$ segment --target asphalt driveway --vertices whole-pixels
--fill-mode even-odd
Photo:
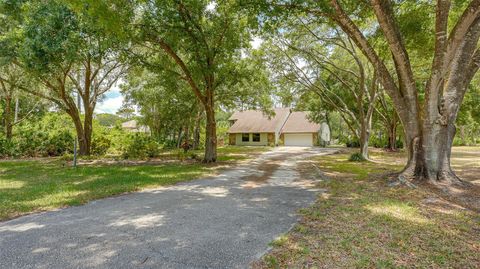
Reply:
[[[94,201],[82,206],[31,215],[0,223],[0,268],[244,268],[268,250],[268,243],[291,228],[297,219],[296,210],[313,202],[319,190],[314,188],[315,177],[303,172],[308,165],[303,161],[314,154],[327,154],[333,150],[308,148],[289,148],[285,147],[266,152],[253,161],[222,172],[219,176],[197,180],[168,187]]]

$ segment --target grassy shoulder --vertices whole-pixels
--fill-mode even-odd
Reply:
[[[82,165],[74,169],[61,160],[57,159],[22,160],[0,161],[0,220],[4,220],[28,213],[59,208],[67,206],[78,205],[97,199],[128,192],[168,185],[190,180],[215,173],[223,164],[228,165],[234,164],[238,161],[250,158],[256,154],[269,149],[265,147],[222,147],[218,149],[219,164],[203,164],[199,162],[184,162],[177,160],[178,152],[171,152],[165,153],[166,156],[171,155],[171,161],[154,165],[150,164],[124,165],[115,164],[103,165]],[[169,158],[164,156],[164,161]]]
[[[329,179],[321,182],[320,187],[326,190],[311,208],[301,209],[302,220],[286,235],[272,242],[273,250],[253,267],[262,268],[424,268],[476,268],[480,262],[480,218],[479,214],[442,199],[435,194],[421,188],[413,189],[402,187],[389,187],[386,181],[386,174],[397,171],[403,167],[404,157],[403,153],[392,153],[376,151],[372,153],[373,162],[363,162],[357,163],[347,161],[349,153],[318,157],[314,162],[323,171]],[[480,158],[480,153],[475,157]]]

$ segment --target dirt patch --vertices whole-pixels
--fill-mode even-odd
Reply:
[[[433,185],[427,184],[423,185],[422,187],[434,193],[448,201],[448,202],[471,210],[477,213],[480,213],[480,187],[476,184],[469,184],[464,186],[454,185],[449,185],[438,183],[437,185]]]
[[[268,160],[263,163],[259,164],[256,169],[257,173],[250,175],[245,176],[240,179],[247,182],[241,186],[243,187],[248,188],[254,188],[266,183],[278,169],[283,161],[287,158],[284,156],[279,157],[275,157]]]

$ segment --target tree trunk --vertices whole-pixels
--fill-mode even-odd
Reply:
[[[179,132],[178,130],[177,144],[177,148],[180,148],[182,140],[183,127],[180,127]]]
[[[397,119],[396,112],[391,113],[393,114],[391,119],[392,120],[387,123],[388,143],[387,148],[392,151],[396,151],[397,149],[396,141],[397,135]]]
[[[200,110],[197,115],[193,132],[193,145],[192,145],[194,150],[198,150],[200,145],[200,128],[202,112]]]
[[[19,99],[17,96],[15,100],[15,105],[14,120],[14,124],[18,122],[19,105]]]
[[[5,101],[5,110],[4,114],[5,124],[5,132],[6,138],[7,140],[11,140],[13,135],[12,127],[13,127],[12,121],[12,117],[11,102],[12,101],[10,96],[6,96]]]
[[[94,109],[90,108],[86,112],[84,116],[84,123],[83,127],[84,133],[85,146],[85,150],[82,155],[87,155],[87,156],[91,154],[91,148],[93,129],[93,110]]]
[[[387,148],[392,151],[396,151],[397,150],[396,143],[396,128],[397,130],[396,124],[391,124],[388,128],[388,143]]]
[[[84,129],[82,125],[81,119],[76,109],[75,111],[68,110],[67,112],[68,114],[71,118],[74,123],[79,145],[78,154],[82,156],[88,156],[90,153],[89,144],[87,141],[85,134]]]
[[[407,51],[402,39],[402,35],[395,19],[391,1],[372,0],[372,8],[389,47],[395,67],[395,72],[398,79],[398,84],[367,38],[345,11],[338,0],[331,0],[332,10],[330,17],[350,37],[379,73],[382,85],[391,98],[402,124],[405,134],[405,144],[408,155],[407,165],[398,178],[402,181],[424,181],[436,184],[440,181],[455,183],[461,182],[455,175],[450,166],[450,160],[451,150],[455,133],[455,123],[459,107],[470,82],[480,67],[480,51],[478,47],[478,41],[480,37],[480,1],[471,1],[456,22],[453,28],[448,32],[450,1],[438,1],[436,5],[435,24],[435,49],[430,77],[425,88],[425,95],[422,99],[418,94],[417,84]]]
[[[216,124],[214,108],[213,92],[208,91],[206,101],[205,107],[206,119],[206,133],[205,150],[205,154],[203,162],[208,163],[216,161],[217,157],[217,151]]]
[[[371,127],[371,115],[370,117],[366,119],[362,119],[361,125],[360,136],[360,152],[363,157],[364,158],[368,160],[369,158],[368,150]]]

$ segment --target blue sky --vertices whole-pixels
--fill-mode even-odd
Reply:
[[[105,97],[103,101],[98,103],[95,110],[96,113],[108,113],[115,114],[121,106],[124,98],[123,97],[120,92],[119,85],[115,86],[109,91],[105,94]]]

